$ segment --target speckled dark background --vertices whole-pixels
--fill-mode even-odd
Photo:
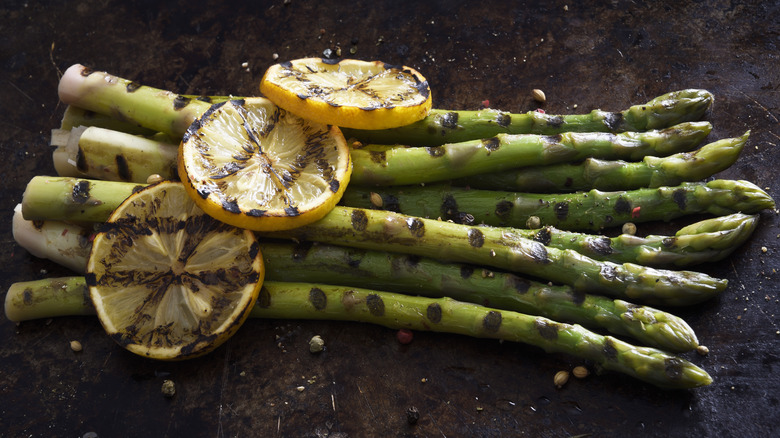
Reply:
[[[5,0],[0,7],[0,134],[2,189],[0,196],[0,289],[5,290],[12,282],[66,274],[64,270],[35,259],[12,242],[11,213],[31,176],[54,173],[47,138],[65,110],[56,98],[57,77],[71,64],[78,63],[180,93],[252,95],[275,52],[280,60],[319,55],[326,49],[340,47],[342,54],[410,65],[428,76],[438,108],[477,109],[487,99],[493,107],[519,112],[536,108],[529,91],[541,87],[549,98],[543,109],[554,113],[619,110],[672,90],[690,87],[710,89],[715,95],[711,140],[753,132],[741,160],[721,177],[750,179],[773,193],[778,188],[780,8],[779,2],[681,1],[561,1],[527,2],[495,1],[292,1],[227,2],[77,1],[28,2]],[[678,313],[686,318],[712,352],[706,357],[686,356],[709,371],[715,380],[711,386],[691,391],[663,391],[619,375],[592,376],[556,390],[551,382],[555,372],[581,362],[522,345],[416,332],[413,344],[399,345],[392,330],[361,324],[289,321],[249,321],[231,341],[207,357],[180,363],[151,362],[125,352],[105,336],[96,318],[78,317],[13,324],[0,316],[0,437],[157,436],[451,437],[688,436],[769,436],[780,427],[780,330],[777,276],[780,228],[775,212],[766,212],[754,237],[727,260],[700,269],[729,279],[731,285],[721,298]],[[307,340],[317,333],[326,340],[327,351],[315,357],[308,352]],[[163,379],[175,380],[178,394],[171,400],[159,393]],[[405,411],[414,405],[421,414],[416,427],[407,425]],[[81,354],[68,349],[73,338],[85,345]]]

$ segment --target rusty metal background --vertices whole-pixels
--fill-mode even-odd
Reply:
[[[486,99],[492,107],[520,112],[537,108],[530,89],[544,89],[549,101],[542,108],[553,113],[585,112],[595,108],[619,110],[672,90],[690,87],[705,88],[715,93],[712,140],[751,131],[751,140],[739,162],[720,176],[749,179],[773,192],[778,188],[780,8],[777,1],[541,1],[337,1],[327,0],[126,2],[93,0],[37,2],[5,0],[0,8],[0,133],[2,189],[0,193],[0,288],[5,291],[12,282],[68,274],[62,269],[32,257],[13,242],[10,218],[28,180],[35,174],[53,174],[48,137],[64,111],[55,94],[59,75],[76,62],[180,93],[254,95],[264,69],[275,61],[322,54],[325,49],[341,50],[341,55],[413,66],[429,78],[438,108],[478,109]],[[680,311],[711,351],[707,357],[687,356],[713,374],[714,385],[692,391],[665,391],[613,374],[572,381],[560,390],[552,385],[553,374],[581,362],[522,345],[419,332],[411,345],[399,345],[392,330],[360,324],[298,321],[249,321],[230,342],[205,358],[179,363],[151,362],[125,352],[104,335],[96,318],[78,317],[13,324],[0,316],[0,437],[239,436],[331,437],[668,436],[769,436],[780,427],[780,329],[777,275],[780,231],[776,212],[766,212],[754,237],[727,260],[700,269],[729,279],[731,285],[721,299]],[[308,352],[308,339],[317,333],[326,340],[327,350],[316,357]],[[178,393],[171,399],[161,396],[162,380],[174,379]],[[407,424],[406,411],[413,406],[420,412],[416,426]],[[74,338],[85,346],[79,354],[68,349]]]

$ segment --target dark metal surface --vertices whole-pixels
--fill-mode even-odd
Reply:
[[[179,1],[157,6],[158,2],[81,1],[25,2],[11,0],[0,5],[0,90],[2,191],[0,195],[0,289],[5,290],[13,282],[67,274],[63,269],[35,259],[12,242],[11,216],[28,180],[36,174],[53,174],[48,137],[64,111],[55,94],[59,74],[75,62],[151,85],[183,93],[255,95],[261,75],[277,53],[280,60],[321,55],[323,49],[340,47],[342,55],[414,66],[429,78],[438,108],[478,109],[486,99],[492,107],[521,112],[536,108],[530,89],[541,88],[548,96],[544,109],[554,113],[619,110],[672,90],[692,87],[708,89],[715,94],[712,140],[752,131],[750,142],[739,162],[720,176],[752,180],[773,193],[778,183],[780,6],[778,2],[678,1],[652,2],[613,1],[477,2],[455,1],[322,1],[227,2]],[[352,436],[544,436],[768,436],[780,427],[780,330],[777,273],[780,230],[775,212],[765,212],[755,237],[726,261],[700,268],[731,281],[722,298],[680,312],[712,351],[705,357],[686,355],[713,375],[713,385],[693,391],[663,391],[619,375],[592,376],[555,389],[552,376],[581,362],[521,345],[418,332],[412,345],[399,345],[392,330],[359,324],[294,321],[249,321],[230,342],[205,358],[178,363],[151,362],[125,352],[105,336],[96,318],[79,317],[14,324],[0,317],[0,436],[179,436]],[[317,333],[326,340],[326,352],[310,355],[307,340]],[[177,396],[164,399],[160,390],[164,378],[176,382]],[[416,406],[421,417],[415,426],[407,425],[406,410]],[[72,353],[68,343],[75,338],[85,346],[81,353]]]

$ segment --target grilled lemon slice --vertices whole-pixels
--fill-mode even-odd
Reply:
[[[210,217],[194,204],[181,183],[163,182],[143,189],[131,195],[113,212],[104,230],[95,237],[87,266],[86,278],[92,300],[100,320],[108,334],[126,349],[145,357],[167,360],[185,359],[209,352],[227,340],[245,320],[256,300],[264,278],[264,266],[258,244],[252,232],[227,225]]]
[[[273,65],[265,73],[260,85],[260,91],[276,104],[302,117],[326,124],[359,129],[386,129],[410,124],[425,117],[431,109],[432,103],[428,82],[420,73],[410,67],[389,65],[378,61],[372,62],[347,59],[338,61],[316,58],[305,58]]]
[[[291,229],[316,221],[328,213],[338,202],[347,186],[352,169],[349,148],[339,128],[303,119],[280,108],[265,98],[250,98],[243,100],[232,100],[215,105],[193,124],[185,135],[179,149],[178,170],[180,178],[196,204],[213,217],[226,223],[251,230],[270,231]]]

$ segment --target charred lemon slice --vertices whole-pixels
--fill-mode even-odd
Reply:
[[[316,58],[305,58],[270,66],[261,81],[260,91],[276,104],[302,117],[322,123],[357,129],[386,129],[406,125],[424,118],[431,111],[432,102],[428,83],[420,73],[410,67],[389,65],[381,62],[370,62],[346,59],[338,61]]]
[[[339,128],[303,119],[281,108],[264,98],[252,98],[244,100],[232,100],[215,105],[191,126],[185,135],[179,149],[178,173],[187,190],[197,205],[214,218],[237,227],[260,231],[271,231],[291,229],[316,221],[326,215],[339,201],[348,183],[352,168],[349,148]]]
[[[216,221],[195,205],[180,182],[163,182],[145,188],[131,195],[112,213],[104,229],[95,237],[88,262],[86,276],[91,298],[100,320],[107,333],[121,345],[134,353],[155,359],[174,360],[198,356],[209,352],[224,342],[237,330],[247,317],[256,300],[264,278],[264,265],[254,233]]]

